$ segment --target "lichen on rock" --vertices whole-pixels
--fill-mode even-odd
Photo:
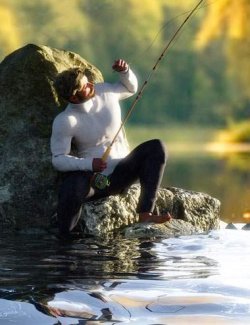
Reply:
[[[52,169],[50,148],[49,146],[52,123],[55,116],[65,107],[66,103],[59,101],[53,86],[53,81],[57,73],[74,66],[80,66],[88,69],[94,82],[98,82],[103,80],[101,72],[95,67],[76,53],[33,44],[28,44],[7,56],[0,64],[0,94],[1,98],[0,107],[0,167],[1,171],[0,178],[1,189],[0,194],[1,209],[0,218],[0,227],[4,230],[11,230],[15,228],[35,227],[49,225],[50,217],[54,212],[57,198],[56,187],[57,172]]]
[[[126,194],[113,196],[84,204],[82,212],[82,217],[81,221],[85,233],[99,237],[105,237],[115,233],[120,233],[130,238],[167,237],[205,232],[209,230],[219,228],[220,206],[220,201],[207,194],[199,192],[189,191],[177,188],[159,188],[156,201],[156,208],[157,212],[162,213],[169,211],[173,216],[172,220],[163,224],[142,223],[138,223],[138,216],[136,213],[136,208],[140,193],[140,185],[133,185]]]

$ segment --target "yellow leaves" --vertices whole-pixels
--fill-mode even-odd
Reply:
[[[243,213],[243,218],[246,219],[250,220],[250,210],[248,210]]]
[[[210,42],[212,38],[216,38],[217,37],[221,34],[222,22],[224,14],[222,16],[221,12],[225,13],[227,6],[227,2],[231,0],[221,0],[208,7],[208,12],[201,26],[201,28],[197,36],[196,44],[198,48],[202,48]]]
[[[227,30],[227,35],[229,38],[238,39],[242,39],[246,37],[247,37],[247,27],[249,24],[249,20],[248,18],[250,13],[250,9],[249,0],[230,0],[228,6],[228,14],[226,18]]]
[[[1,20],[0,29],[1,55],[6,55],[16,49],[20,46],[20,39],[18,30],[16,26],[15,18],[13,14],[12,10],[5,5],[0,5],[0,22]]]
[[[208,7],[208,12],[204,20],[200,30],[197,36],[196,44],[198,48],[202,48],[206,46],[210,41],[222,35],[227,37],[231,39],[245,39],[248,35],[249,25],[250,5],[249,0],[218,0],[211,3]]]

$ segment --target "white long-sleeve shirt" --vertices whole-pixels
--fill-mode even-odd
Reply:
[[[121,124],[121,109],[118,101],[129,97],[136,93],[138,85],[136,75],[129,69],[127,73],[119,72],[120,81],[114,84],[106,83],[99,83],[95,85],[95,96],[87,101],[80,104],[75,104],[69,103],[65,110],[58,115],[53,122],[51,140],[52,163],[55,169],[61,171],[92,170],[92,164],[93,158],[101,158],[106,149],[113,139]],[[129,153],[127,141],[124,132],[120,132],[112,148],[107,161],[107,167],[102,173],[107,175],[111,173],[119,161]],[[72,142],[76,148],[76,155],[72,153]]]

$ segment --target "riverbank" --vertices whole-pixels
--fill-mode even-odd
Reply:
[[[167,125],[132,125],[128,124],[126,127],[127,136],[130,144],[133,147],[144,141],[154,138],[160,138],[164,142],[168,144],[178,144],[179,149],[182,143],[183,144],[189,143],[190,148],[194,145],[202,144],[212,142],[215,138],[216,133],[220,130],[210,127],[202,127],[194,125],[179,125],[175,124]]]
[[[128,140],[132,148],[133,148],[142,142],[154,138],[160,138],[165,143],[166,143],[170,151],[181,154],[182,152],[186,154],[196,152],[203,154],[207,152],[222,155],[244,152],[250,152],[250,143],[242,143],[226,141],[227,140],[218,136],[223,133],[221,129],[211,127],[192,125],[177,125],[165,126],[129,125],[126,128]]]

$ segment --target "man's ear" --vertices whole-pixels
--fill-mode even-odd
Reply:
[[[78,99],[79,98],[75,95],[71,95],[69,99],[69,102],[74,103],[75,103],[75,104],[79,102]]]

